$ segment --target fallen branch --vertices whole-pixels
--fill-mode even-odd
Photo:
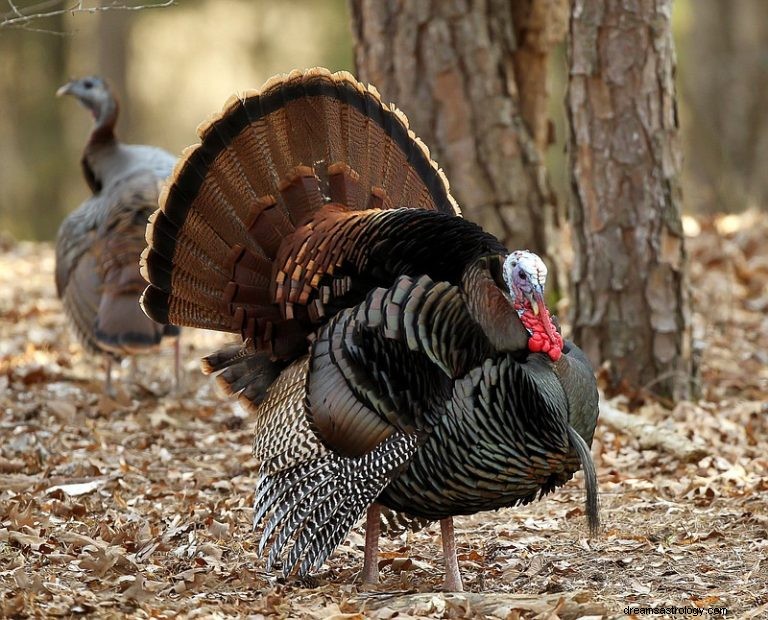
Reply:
[[[599,410],[599,420],[613,429],[636,438],[642,450],[657,449],[669,453],[684,462],[695,462],[701,459],[709,453],[707,446],[697,438],[690,439],[668,427],[662,427],[638,414],[629,414],[620,410],[605,400],[601,399]]]

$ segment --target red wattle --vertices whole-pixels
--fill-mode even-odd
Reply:
[[[542,352],[547,353],[552,361],[557,361],[562,355],[563,342],[562,337],[554,328],[550,320],[548,310],[543,307],[539,315],[534,314],[529,306],[522,306],[523,311],[520,315],[520,319],[524,326],[531,334],[528,340],[528,349],[532,352]]]

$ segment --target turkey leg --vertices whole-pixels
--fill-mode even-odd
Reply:
[[[378,568],[378,544],[380,532],[380,504],[374,503],[367,509],[363,574],[363,583],[368,584],[374,584],[378,582],[379,573]]]
[[[440,520],[445,567],[445,573],[444,590],[450,592],[459,592],[463,591],[463,586],[457,558],[454,531],[453,520],[451,516]]]
[[[130,385],[135,385],[137,381],[138,371],[138,364],[135,356],[131,356],[129,360],[129,371],[128,380]]]
[[[174,344],[174,393],[178,394],[180,393],[181,375],[181,366],[180,345],[180,341],[181,335],[179,334],[176,338]]]
[[[114,392],[112,386],[112,359],[108,356],[104,356],[105,378],[105,393],[110,397],[114,396]]]

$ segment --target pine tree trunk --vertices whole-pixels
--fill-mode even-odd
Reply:
[[[645,0],[629,3],[618,0],[575,0],[572,7],[569,48],[569,87],[567,100],[571,129],[569,145],[573,188],[572,213],[574,252],[574,338],[595,362],[607,362],[612,388],[648,389],[662,396],[687,397],[692,374],[684,241],[681,223],[679,179],[681,163],[674,82],[675,58],[670,28],[671,0]]]
[[[528,248],[541,254],[552,268],[556,269],[552,253],[555,201],[544,166],[543,150],[549,144],[550,132],[547,111],[546,64],[549,51],[564,38],[567,28],[567,0],[473,0],[450,2],[350,0],[358,78],[376,85],[385,101],[392,101],[405,112],[415,133],[430,147],[434,159],[443,167],[465,216],[497,235],[510,248]]]

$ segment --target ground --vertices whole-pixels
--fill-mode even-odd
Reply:
[[[311,582],[280,581],[265,573],[250,526],[256,466],[250,455],[252,421],[199,373],[198,358],[224,341],[221,335],[188,330],[183,337],[185,376],[181,393],[172,394],[172,348],[140,361],[135,384],[128,380],[128,367],[121,369],[116,398],[104,396],[100,361],[83,355],[69,335],[53,285],[53,252],[48,244],[0,242],[0,616],[174,617],[460,617],[525,618],[621,617],[628,606],[727,608],[729,617],[768,618],[768,321],[768,228],[756,215],[687,223],[695,308],[695,349],[700,357],[701,399],[668,407],[642,394],[612,399],[611,404],[652,422],[662,432],[704,448],[675,455],[653,440],[600,423],[593,448],[599,475],[603,527],[598,538],[588,540],[580,474],[564,488],[531,506],[457,519],[457,535],[467,595],[441,595],[442,561],[438,527],[382,542],[382,584],[366,589],[359,582],[363,539],[357,529]]]

